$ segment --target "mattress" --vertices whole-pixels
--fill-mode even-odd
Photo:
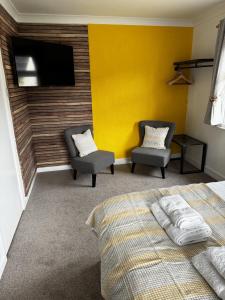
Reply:
[[[191,264],[190,258],[211,246],[220,246],[225,245],[225,199],[223,191],[225,183],[217,184],[197,184],[152,190],[122,195],[111,198],[99,204],[92,212],[87,221],[97,235],[101,260],[101,289],[104,299],[109,300],[190,300],[213,300],[218,298],[214,292]],[[199,212],[210,226],[213,233],[212,237],[206,242],[199,243],[180,247],[174,244],[156,221],[150,209],[152,203],[159,200],[164,195],[180,194],[195,209]]]

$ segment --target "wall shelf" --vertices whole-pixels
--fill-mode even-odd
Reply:
[[[208,58],[204,59],[200,59],[188,60],[184,61],[174,62],[174,67],[175,71],[178,71],[184,69],[198,68],[209,67],[213,67],[214,63],[213,65],[214,59],[212,58]]]

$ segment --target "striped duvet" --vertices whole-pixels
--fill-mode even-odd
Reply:
[[[101,261],[101,286],[102,294],[105,299],[122,300],[164,300],[178,300],[182,299],[191,300],[209,300],[218,299],[214,292],[197,272],[192,265],[190,261],[191,257],[204,250],[209,246],[221,245],[225,245],[225,202],[220,198],[204,184],[195,184],[184,186],[177,186],[169,188],[158,189],[121,195],[107,200],[97,206],[90,215],[87,223],[91,226],[98,236]],[[213,236],[206,242],[180,247],[174,244],[159,225],[152,214],[150,207],[152,203],[158,200],[163,196],[177,194],[182,195],[187,202],[204,217],[205,221],[209,224],[213,232]]]

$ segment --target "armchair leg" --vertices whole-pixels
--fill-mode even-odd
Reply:
[[[161,170],[162,178],[165,179],[165,167],[161,167]]]
[[[135,169],[136,163],[133,162],[132,164],[131,173],[135,173],[134,172]]]
[[[111,171],[111,174],[114,174],[114,165],[113,163],[110,167]]]
[[[73,171],[73,177],[75,181],[77,178],[77,170],[75,168]]]
[[[96,174],[92,174],[92,187],[96,187]]]

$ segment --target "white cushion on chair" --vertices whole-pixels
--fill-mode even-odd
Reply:
[[[145,134],[143,142],[142,147],[147,147],[157,149],[166,149],[165,144],[165,140],[167,136],[169,129],[169,127],[157,128],[151,127],[146,125],[145,128]]]
[[[72,135],[75,145],[79,152],[79,156],[82,157],[83,157],[89,154],[98,150],[96,145],[93,139],[90,129],[88,129],[88,130],[81,134],[78,134]]]

